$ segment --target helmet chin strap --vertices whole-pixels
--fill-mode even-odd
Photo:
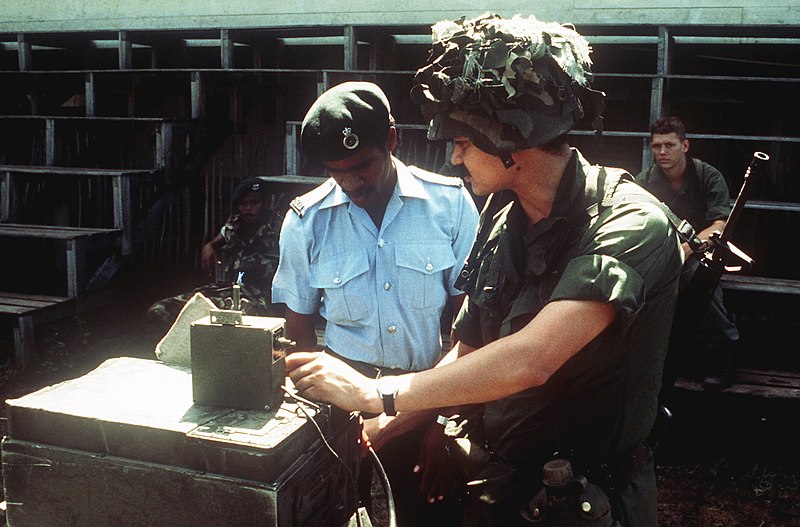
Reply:
[[[503,164],[503,166],[507,169],[515,165],[515,161],[513,158],[511,153],[504,153],[499,156],[498,156],[501,160]]]

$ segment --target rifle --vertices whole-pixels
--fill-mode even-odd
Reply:
[[[667,362],[665,366],[662,394],[673,387],[683,357],[692,344],[692,340],[697,334],[714,292],[717,287],[724,272],[736,272],[752,267],[753,260],[732,242],[731,238],[753,188],[753,176],[769,159],[769,155],[756,151],[744,175],[744,180],[722,232],[714,231],[707,241],[701,241],[689,223],[683,220],[677,228],[682,241],[688,243],[692,252],[684,266],[670,337]]]

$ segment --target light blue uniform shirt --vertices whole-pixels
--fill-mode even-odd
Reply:
[[[272,300],[300,314],[314,314],[318,308],[326,322],[325,345],[343,357],[381,367],[418,371],[434,366],[442,354],[440,315],[449,297],[461,294],[453,285],[474,242],[478,220],[475,204],[460,180],[432,174],[414,167],[410,169],[393,157],[397,172],[397,183],[388,205],[379,231],[365,210],[353,204],[342,190],[332,179],[299,199],[306,205],[301,216],[293,212],[287,214],[280,234],[280,262],[273,281]]]

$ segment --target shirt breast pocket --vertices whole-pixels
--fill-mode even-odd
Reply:
[[[420,309],[442,308],[447,298],[447,288],[444,283],[443,273],[455,265],[456,258],[449,243],[398,244],[396,248],[396,263],[398,268],[399,296],[401,303],[408,307]]]
[[[310,271],[311,287],[323,290],[323,302],[325,318],[331,322],[342,325],[351,325],[350,323],[360,321],[367,317],[369,311],[367,303],[368,291],[365,276],[369,270],[369,262],[365,252],[354,252],[337,255],[333,258],[323,260],[311,265]]]

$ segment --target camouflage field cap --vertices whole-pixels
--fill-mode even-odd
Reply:
[[[387,138],[390,125],[390,107],[387,97],[377,85],[367,82],[345,82],[329,89],[318,98],[308,111],[303,121],[301,129],[301,147],[305,155],[313,162],[326,161],[336,161],[353,155],[365,147],[382,144]]]
[[[417,71],[411,96],[429,122],[428,139],[449,139],[460,134],[469,137],[480,149],[509,161],[512,152],[544,144],[567,132],[577,124],[591,123],[597,130],[601,124],[600,115],[604,109],[603,93],[590,89],[590,45],[573,29],[558,24],[541,22],[532,17],[503,18],[490,13],[477,18],[440,22],[432,27],[433,46],[427,64]]]

